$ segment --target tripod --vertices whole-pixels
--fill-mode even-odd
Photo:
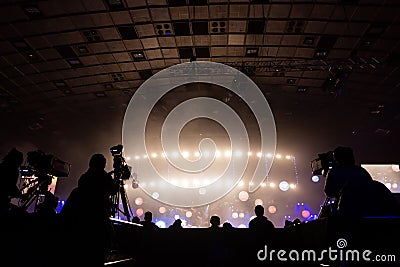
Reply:
[[[127,194],[124,186],[125,186],[124,180],[119,178],[120,177],[116,177],[115,180],[117,188],[117,193],[111,196],[112,206],[112,214],[115,216],[121,214],[125,216],[127,220],[127,221],[131,221],[131,214],[132,214],[128,200]],[[123,207],[122,211],[119,206],[120,202],[121,201]]]

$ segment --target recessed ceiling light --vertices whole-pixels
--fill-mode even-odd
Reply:
[[[43,16],[42,15],[42,13],[38,7],[34,5],[30,5],[28,6],[24,6],[23,9],[26,14],[31,18],[35,18]]]
[[[308,36],[304,38],[303,44],[310,45],[312,45],[314,42],[315,38],[313,37]]]
[[[131,54],[134,61],[139,61],[147,59],[145,57],[145,55],[143,51],[142,51],[132,51]]]
[[[100,92],[96,92],[94,93],[96,97],[106,97],[106,93],[103,91],[98,91]]]
[[[306,87],[298,87],[297,90],[298,93],[304,93],[308,91],[308,88]]]
[[[82,64],[80,60],[76,58],[74,59],[68,59],[68,63],[73,67],[77,67],[82,66]]]
[[[60,87],[66,87],[67,86],[65,82],[63,81],[56,81],[54,82],[55,86]]]

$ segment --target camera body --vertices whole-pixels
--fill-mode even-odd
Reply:
[[[124,147],[120,144],[110,148],[110,151],[113,157],[114,178],[123,180],[127,180],[130,178],[131,174],[131,167],[127,165],[125,159],[122,154],[123,148]]]
[[[326,176],[328,171],[333,167],[335,163],[333,151],[327,151],[329,152],[319,154],[317,159],[311,161],[311,166],[312,174],[315,175],[321,175]]]
[[[61,160],[50,154],[46,154],[38,149],[37,151],[32,151],[27,153],[27,166],[22,166],[20,169],[22,175],[29,176],[27,174],[46,175],[60,177],[68,177],[70,172],[71,165],[66,162]]]

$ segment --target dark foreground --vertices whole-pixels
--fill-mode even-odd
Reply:
[[[176,230],[168,229],[160,229],[156,231],[147,231],[142,228],[131,224],[114,222],[115,237],[114,245],[105,262],[106,266],[248,266],[366,266],[400,266],[400,218],[370,218],[366,219],[345,219],[317,220],[285,228],[278,228],[268,234],[253,232],[248,229],[222,229],[214,230],[202,228],[180,229]],[[76,253],[76,249],[82,240],[71,240],[58,224],[54,222],[36,220],[18,221],[9,220],[2,224],[1,241],[3,249],[1,251],[2,266],[64,266],[67,258],[75,266],[81,266],[82,254]],[[91,246],[83,248],[90,252]]]

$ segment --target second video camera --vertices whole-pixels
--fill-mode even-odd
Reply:
[[[325,153],[318,154],[318,158],[311,161],[311,166],[312,174],[315,175],[321,175],[326,176],[327,172],[334,166],[334,156],[333,151],[329,151]]]

